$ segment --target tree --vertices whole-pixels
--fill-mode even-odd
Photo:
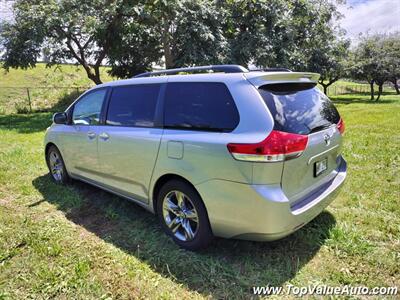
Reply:
[[[101,83],[100,66],[106,61],[111,67],[110,74],[123,78],[151,69],[153,65],[160,65],[164,57],[166,68],[207,64],[232,63],[245,65],[254,64],[261,67],[272,67],[279,66],[291,68],[295,70],[305,70],[309,65],[309,58],[313,55],[318,58],[315,49],[330,39],[335,39],[333,22],[338,16],[334,0],[248,0],[238,1],[232,0],[200,1],[184,0],[91,0],[17,0],[14,7],[15,15],[15,22],[6,24],[1,34],[6,50],[4,57],[4,68],[27,68],[35,65],[42,52],[49,58],[49,64],[71,61],[76,61],[84,67],[88,75],[96,84]],[[331,65],[326,72],[331,70],[337,67]]]
[[[399,87],[397,83],[400,78],[400,31],[395,33],[391,34],[386,38],[384,39],[383,46],[383,51],[385,54],[385,58],[388,70],[389,75],[388,77],[388,81],[392,82],[397,94],[400,94]]]
[[[352,64],[350,73],[352,78],[360,80],[366,80],[369,82],[371,90],[371,100],[375,100],[374,89],[374,84],[378,84],[378,96],[376,100],[379,100],[383,90],[383,84],[389,80],[394,80],[399,74],[399,59],[400,43],[398,34],[392,35],[377,34],[363,37],[359,44],[352,54]]]
[[[159,32],[155,29],[158,25],[157,20],[153,17],[152,12],[148,4],[143,1],[139,1],[140,5],[136,4],[133,5],[131,1],[127,0],[125,4],[121,6],[121,12],[118,24],[115,29],[116,33],[112,39],[113,43],[109,50],[108,57],[108,63],[111,68],[109,72],[111,75],[121,78],[129,78],[140,73],[151,70],[154,64],[160,64],[163,53],[160,41]]]
[[[170,67],[175,67],[199,65],[212,64],[217,64],[222,62],[224,58],[226,49],[226,41],[221,26],[221,21],[225,17],[222,10],[218,10],[212,1],[178,1],[175,12],[168,16],[166,20],[167,25],[162,28],[163,41],[165,35],[170,44],[163,42],[164,50],[164,54],[168,52],[168,47],[170,55],[168,65]],[[163,5],[160,9],[163,10]]]
[[[229,51],[227,59],[228,63],[238,63],[244,65],[254,64],[261,67],[286,67],[296,70],[303,70],[307,68],[310,55],[317,45],[322,45],[331,39],[336,40],[334,32],[337,28],[334,22],[339,16],[335,5],[336,1],[324,0],[286,0],[254,1],[250,0],[238,1],[219,1],[220,6],[225,8],[228,14],[224,28],[229,47]]]
[[[101,84],[100,67],[114,49],[114,45],[124,39],[119,30],[123,25],[124,18],[128,13],[132,23],[141,21],[141,10],[132,1],[122,0],[111,0],[105,1],[93,0],[17,0],[13,6],[15,21],[11,23],[5,23],[2,28],[1,39],[6,50],[3,56],[4,63],[3,67],[7,69],[12,68],[25,68],[34,67],[43,52],[49,60],[48,65],[69,61],[75,61],[83,66],[89,78],[96,84]],[[149,63],[143,63],[142,57],[148,54],[141,48],[146,48],[149,39],[144,39],[144,44],[140,42],[133,45],[136,57],[130,64],[137,62],[137,69],[144,69],[149,68]],[[129,26],[134,27],[131,22]]]
[[[226,18],[222,23],[228,46],[227,56],[225,60],[228,63],[232,63],[247,66],[252,63],[262,67],[271,66],[276,66],[278,61],[282,62],[284,58],[277,58],[278,55],[284,56],[286,49],[279,44],[286,44],[285,28],[288,20],[284,17],[285,7],[284,2],[280,0],[264,1],[231,1],[227,0],[218,2],[218,9],[225,11]],[[283,52],[277,52],[278,47]]]
[[[172,0],[168,1],[147,1],[144,5],[144,10],[147,14],[148,34],[141,37],[146,38],[152,36],[152,46],[146,50],[147,56],[143,58],[147,66],[151,61],[159,65],[163,59],[167,69],[178,67],[221,63],[224,59],[226,48],[225,38],[221,27],[221,23],[224,18],[223,11],[217,10],[213,1]],[[131,34],[140,34],[137,30],[137,26],[133,28],[126,28],[123,32],[124,38],[120,44],[116,46],[119,50],[114,53],[111,63],[113,74],[119,77],[130,77],[138,73],[137,67],[130,62],[137,60],[137,53],[132,50]]]
[[[310,56],[308,64],[308,70],[310,71],[319,73],[321,75],[318,82],[323,86],[324,93],[327,94],[327,90],[329,86],[335,82],[341,77],[345,74],[346,68],[346,59],[348,55],[349,41],[345,40],[327,40],[324,44],[314,48]]]
[[[370,86],[370,90],[371,100],[375,100],[375,94],[374,87],[375,77],[376,61],[372,59],[374,56],[374,45],[371,40],[364,40],[351,52],[349,62],[349,73],[350,77],[356,80],[364,80],[368,82]]]

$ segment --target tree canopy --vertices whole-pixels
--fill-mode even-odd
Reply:
[[[383,89],[383,85],[386,81],[390,81],[394,82],[397,89],[397,79],[399,78],[400,68],[400,33],[388,34],[378,34],[366,36],[363,37],[358,45],[352,52],[349,60],[350,64],[349,74],[353,79],[360,80],[364,80],[370,83],[371,89],[371,100],[374,100],[374,84],[378,84],[379,90],[377,99],[378,101]]]
[[[120,44],[132,42],[131,50],[135,55],[138,69],[142,71],[149,68],[152,63],[148,61],[148,57],[152,57],[147,51],[154,40],[146,36],[146,32],[141,26],[146,20],[140,6],[136,1],[66,0],[16,0],[14,6],[14,22],[2,24],[1,40],[5,48],[3,68],[23,68],[34,67],[38,59],[43,55],[49,64],[53,64],[68,61],[75,61],[84,67],[89,78],[96,84],[101,83],[99,68],[108,58],[113,63]],[[117,57],[119,61],[123,61],[123,55]]]
[[[16,0],[14,6],[14,21],[1,24],[0,41],[5,50],[2,57],[4,68],[33,68],[37,61],[44,58],[48,64],[75,62],[83,66],[89,78],[96,84],[101,83],[100,66],[105,64],[111,67],[109,72],[116,77],[126,78],[164,64],[167,68],[210,64],[229,63],[262,67],[285,67],[297,71],[313,71],[321,74],[320,83],[326,92],[328,86],[346,73],[354,78],[382,85],[387,79],[395,83],[399,77],[399,34],[383,38],[379,36],[364,38],[356,49],[349,54],[349,42],[345,39],[337,21],[340,16],[335,5],[343,0],[245,0],[241,1],[229,0],[205,1],[177,0]]]

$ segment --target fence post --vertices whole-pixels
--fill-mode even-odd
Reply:
[[[31,96],[30,98],[30,95],[29,88],[25,88],[27,89],[28,102],[29,106],[29,112],[32,113]]]

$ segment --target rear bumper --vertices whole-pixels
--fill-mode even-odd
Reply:
[[[206,206],[214,235],[227,238],[234,238],[263,241],[280,239],[292,233],[306,224],[322,212],[324,208],[328,206],[336,196],[346,177],[347,165],[343,157],[340,166],[335,170],[331,180],[325,183],[304,197],[291,204],[289,200],[284,194],[280,185],[252,185],[220,180],[211,180],[196,186]]]

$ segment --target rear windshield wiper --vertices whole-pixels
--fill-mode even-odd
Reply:
[[[316,132],[329,128],[332,124],[329,123],[327,124],[316,126],[309,130],[311,131],[309,132],[310,134]],[[306,126],[309,128],[307,125]]]

